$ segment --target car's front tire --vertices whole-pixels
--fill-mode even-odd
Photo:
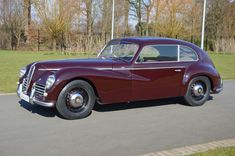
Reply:
[[[87,117],[91,112],[94,106],[96,97],[92,86],[87,82],[82,80],[74,80],[66,85],[62,90],[59,95],[56,105],[56,108],[59,114],[63,117],[67,119],[78,119]]]
[[[193,78],[189,83],[186,94],[185,93],[184,99],[187,104],[191,106],[199,106],[204,104],[208,99],[210,95],[211,86],[210,81],[207,77],[203,76],[200,76]]]

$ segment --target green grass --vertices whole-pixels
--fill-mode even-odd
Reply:
[[[89,56],[85,54],[81,54],[65,55],[60,52],[34,52],[12,51],[6,51],[0,50],[0,93],[4,93],[15,92],[16,88],[16,83],[18,79],[19,71],[20,68],[30,63],[35,61],[48,60],[58,59],[75,58],[87,57]],[[216,67],[219,71],[223,79],[235,79],[235,55],[212,54],[211,54],[210,55],[211,57],[214,62]],[[90,55],[89,57],[94,57],[94,55]]]
[[[235,55],[231,55],[227,54],[228,55],[222,54],[210,54],[210,56],[214,63],[217,69],[222,77],[222,79],[235,79]]]
[[[33,52],[13,51],[4,51],[0,50],[0,93],[4,93],[15,92],[16,88],[16,83],[18,79],[19,75],[19,71],[21,67],[25,66],[30,63],[35,61],[48,60],[62,59],[73,58],[77,58],[88,57],[88,55],[82,54],[65,55],[60,52]]]
[[[235,156],[235,147],[226,147],[222,148],[218,148],[213,150],[209,150],[205,152],[198,153],[190,155],[191,156]]]

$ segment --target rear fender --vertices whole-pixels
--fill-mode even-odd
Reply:
[[[182,86],[181,91],[181,96],[184,96],[186,94],[188,85],[189,85],[190,81],[194,78],[199,76],[203,76],[207,77],[210,81],[211,82],[211,86],[212,92],[220,83],[220,77],[217,71],[212,65],[204,64],[197,64],[196,66],[192,66],[187,69],[186,70],[184,75],[183,78]]]

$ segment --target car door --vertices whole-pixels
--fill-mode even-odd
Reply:
[[[131,71],[132,73],[132,100],[141,100],[154,99],[171,97],[175,97],[180,95],[180,87],[183,78],[184,68],[179,61],[178,53],[179,47],[178,45],[149,45],[144,47],[143,47]]]

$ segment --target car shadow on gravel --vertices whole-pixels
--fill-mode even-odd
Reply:
[[[169,99],[151,100],[145,101],[141,101],[126,103],[120,103],[112,104],[102,105],[96,104],[93,110],[100,112],[112,111],[116,111],[130,109],[135,109],[148,107],[152,107],[168,105],[177,104],[185,105],[182,101],[182,99],[180,98],[169,98]]]
[[[19,102],[20,106],[27,110],[28,111],[34,114],[36,114],[46,117],[52,117],[59,116],[55,108],[50,108],[37,105],[32,105],[22,100],[20,101]]]
[[[148,107],[152,107],[168,105],[177,104],[184,106],[191,107],[187,105],[186,105],[182,98],[178,97],[179,98],[172,98],[156,100],[140,101],[136,102],[124,103],[118,103],[114,104],[100,105],[96,103],[94,108],[92,109],[95,111],[100,112],[117,111],[129,109],[135,109]],[[22,100],[20,101],[19,102],[20,106],[27,110],[28,111],[34,114],[37,114],[46,117],[58,117],[64,119],[56,110],[55,108],[51,108],[45,107],[38,105],[32,105]],[[213,96],[209,96],[211,97],[208,100],[208,101],[213,100]]]
[[[120,103],[112,104],[102,105],[96,104],[93,110],[99,112],[117,111],[122,110],[131,109],[135,109],[148,107],[152,107],[168,105],[177,104],[184,106],[191,107],[184,102],[183,98],[179,97],[175,98],[171,98],[165,99],[154,100],[142,101],[126,103]],[[213,96],[210,96],[208,100],[208,101],[213,100]]]

